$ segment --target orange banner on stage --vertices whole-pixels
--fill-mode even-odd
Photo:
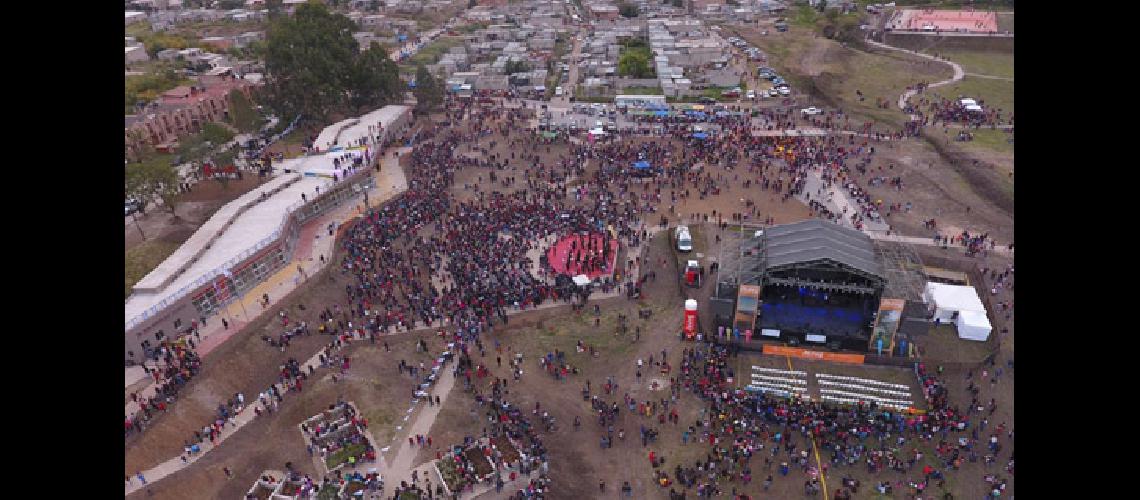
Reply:
[[[857,364],[863,364],[865,361],[865,356],[860,354],[849,354],[825,352],[777,345],[765,344],[762,353],[767,354],[788,356],[802,359],[828,361]]]

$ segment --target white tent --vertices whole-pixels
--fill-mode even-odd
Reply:
[[[960,312],[956,323],[959,336],[961,338],[970,340],[983,341],[987,340],[989,335],[992,331],[992,327],[985,312],[971,311],[968,310]]]
[[[962,106],[967,106],[976,105],[977,103],[974,99],[970,98],[964,98],[959,101]]]
[[[949,285],[928,281],[923,296],[924,301],[933,312],[933,317],[944,323],[954,322],[954,314],[966,311],[973,311],[985,314],[985,309],[975,289],[970,286]]]
[[[984,109],[980,106],[975,104],[973,105],[966,105],[965,108],[968,111],[976,112],[980,112]]]
[[[573,277],[572,279],[575,284],[579,286],[585,286],[590,284],[591,282],[587,275],[581,274]]]

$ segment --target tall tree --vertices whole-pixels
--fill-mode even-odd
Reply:
[[[236,89],[231,91],[227,98],[229,105],[229,115],[231,124],[241,132],[246,133],[253,132],[257,128],[258,122],[258,115],[251,102],[244,93]]]
[[[125,168],[126,192],[129,196],[139,200],[145,205],[161,200],[165,209],[171,214],[175,214],[175,203],[178,192],[178,175],[173,165],[167,160],[157,158],[151,153],[143,155],[140,161],[127,164]]]
[[[619,59],[618,68],[618,74],[625,76],[630,76],[634,78],[648,78],[653,75],[653,71],[646,54],[647,50],[629,49],[623,52]]]
[[[437,80],[424,65],[420,65],[417,69],[416,76],[416,87],[414,93],[417,100],[417,109],[420,111],[429,111],[435,108],[442,103],[443,98],[442,87]]]
[[[322,121],[333,111],[347,103],[348,90],[353,74],[353,65],[359,53],[359,45],[352,36],[355,24],[345,16],[331,13],[324,4],[306,3],[298,6],[293,16],[280,16],[272,21],[267,31],[266,44],[267,95],[270,105],[279,116],[286,117],[302,114],[309,120]]]
[[[399,78],[399,69],[389,56],[387,50],[374,40],[367,50],[362,53],[352,68],[352,77],[349,88],[350,96],[350,105],[356,111],[366,108],[381,107],[397,100],[403,91],[404,84]]]

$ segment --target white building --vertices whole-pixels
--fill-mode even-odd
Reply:
[[[140,11],[125,11],[125,25],[129,26],[130,25],[139,22],[144,21],[148,18],[145,13]]]
[[[144,46],[140,44],[136,45],[128,46],[125,47],[125,64],[129,65],[136,62],[144,62],[149,60],[150,58],[146,51]]]

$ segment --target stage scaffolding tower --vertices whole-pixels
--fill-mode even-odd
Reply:
[[[730,224],[722,237],[722,241],[719,247],[717,260],[718,266],[714,296],[719,299],[736,299],[735,295],[728,297],[721,297],[721,283],[728,283],[735,287],[741,284],[759,284],[765,270],[764,262],[762,237],[755,237],[756,232],[768,228],[766,224],[747,222],[742,222],[734,224]]]
[[[891,241],[875,240],[874,244],[876,251],[883,266],[886,282],[883,298],[894,298],[912,301],[921,301],[927,279],[923,266],[922,260],[912,245],[905,243]]]

